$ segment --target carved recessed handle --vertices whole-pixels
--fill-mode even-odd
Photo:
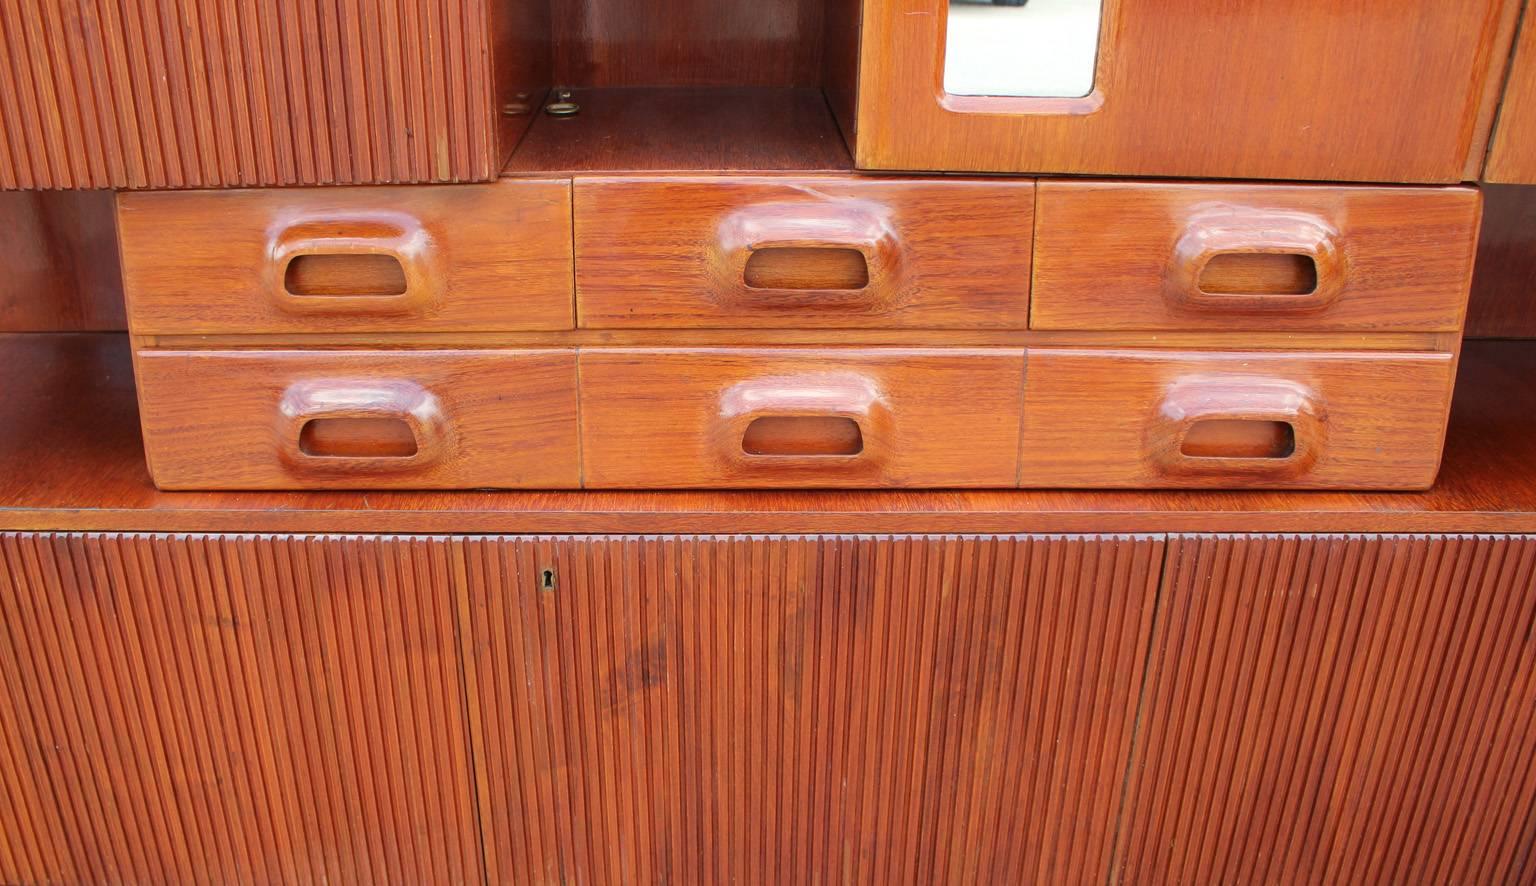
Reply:
[[[437,397],[415,382],[403,380],[351,379],[318,379],[295,382],[284,393],[279,402],[276,433],[283,460],[297,471],[336,474],[398,473],[420,469],[447,459],[454,443],[450,424]],[[360,432],[339,434],[322,447],[315,444],[325,436],[314,431],[326,426],[362,428]],[[413,445],[402,445],[396,428],[407,428]]]
[[[852,198],[819,197],[800,200],[753,204],[736,210],[722,219],[708,261],[711,294],[735,310],[820,310],[843,313],[879,313],[890,309],[902,296],[902,245],[890,219],[890,209],[876,202]],[[798,273],[791,263],[801,261]],[[772,266],[771,275],[762,270]]]
[[[712,430],[713,447],[721,459],[740,470],[759,472],[805,471],[816,474],[863,475],[879,474],[885,460],[883,448],[891,438],[889,413],[876,381],[852,372],[811,373],[753,379],[735,384],[721,393],[717,424]]]
[[[283,310],[295,314],[378,315],[425,314],[436,304],[440,268],[434,241],[417,219],[400,212],[382,211],[362,213],[344,213],[286,219],[268,231],[268,258],[264,287],[270,298]],[[309,276],[309,267],[323,267],[324,282],[317,290],[296,284]]]
[[[1195,213],[1174,246],[1165,282],[1165,296],[1178,307],[1203,313],[1302,314],[1324,310],[1341,295],[1346,281],[1348,260],[1333,226],[1319,216],[1298,212],[1268,211],[1238,207],[1219,207]],[[1238,281],[1211,291],[1212,281],[1223,278]],[[1284,259],[1292,259],[1301,273],[1289,272]],[[1295,281],[1304,279],[1311,285],[1300,290],[1292,285]],[[1280,284],[1276,287],[1257,285],[1262,281]]]
[[[1148,427],[1145,458],[1158,472],[1173,477],[1203,476],[1234,479],[1295,479],[1310,470],[1326,444],[1327,417],[1312,390],[1298,382],[1267,377],[1195,376],[1181,379],[1170,385]]]

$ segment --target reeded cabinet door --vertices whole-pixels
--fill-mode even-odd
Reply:
[[[856,115],[856,164],[863,168],[1331,180],[1449,182],[1474,178],[1479,170],[1519,3],[1508,0],[1289,0],[1285,2],[1235,2],[1231,0],[1102,0],[1102,4],[1037,1],[1001,11],[947,0],[864,0]],[[974,95],[955,94],[951,65],[971,64],[991,50],[1002,67],[1060,55],[1071,43],[1039,36],[1062,11],[1085,7],[1096,14],[1079,51],[1087,67],[1075,89],[1028,91],[1004,97],[982,82]],[[985,16],[974,43],[948,40],[963,19]],[[1022,24],[1011,33],[1008,16],[1020,16]]]
[[[458,659],[448,542],[441,540],[220,536],[0,534],[0,883],[467,883],[482,879]]]
[[[1536,659],[1531,649],[1536,613],[1536,538],[1212,536],[1170,538],[1134,762],[1130,774],[1114,878],[1125,883],[1505,883],[1531,880],[1530,848],[1536,837]]]
[[[464,542],[470,605],[467,681],[483,769],[476,773],[492,882],[740,883],[1102,883],[1107,868],[1149,633],[1162,544],[1158,539],[1007,537],[759,538],[473,539]]]

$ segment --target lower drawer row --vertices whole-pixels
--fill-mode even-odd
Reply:
[[[168,489],[401,488],[942,487],[1227,487],[1412,489],[1430,486],[1438,467],[1455,365],[1451,353],[1174,351],[1143,349],[640,349],[391,351],[140,351],[136,359],[148,465],[157,484]]]

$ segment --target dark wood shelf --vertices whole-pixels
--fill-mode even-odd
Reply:
[[[553,117],[541,110],[503,172],[510,175],[557,173],[734,171],[843,171],[851,168],[851,158],[821,91],[814,88],[760,87],[634,87],[573,89],[571,98],[582,110],[573,117]]]
[[[1326,493],[990,491],[730,492],[292,492],[288,493],[160,492],[152,486],[144,464],[127,338],[119,334],[0,335],[0,374],[7,392],[0,400],[0,530],[105,530],[270,532],[538,533],[1103,532],[1247,531],[1252,532],[1536,532],[1536,342],[1468,342],[1442,470],[1437,487],[1425,493]]]

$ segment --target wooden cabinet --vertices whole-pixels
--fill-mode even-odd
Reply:
[[[549,84],[548,5],[539,1],[427,0],[405,6],[297,0],[276,5],[228,0],[154,0],[125,4],[64,0],[21,0],[0,10],[9,70],[0,87],[0,188],[171,188],[311,184],[482,181],[494,179]]]
[[[1134,762],[1128,779],[1123,828],[1112,879],[1128,882],[1375,882],[1496,883],[1528,880],[1536,808],[1536,769],[1532,768],[1536,675],[1529,649],[1536,610],[1536,542],[1526,537],[1214,537],[1170,538]]]
[[[1481,536],[372,536],[0,534],[0,879],[9,882],[833,882],[1512,882],[1527,879],[1536,785],[1532,767],[1536,670],[1525,650],[1536,609],[1536,538]]]
[[[1481,163],[1519,3],[1503,0],[1446,3],[1435,0],[1303,0],[1281,3],[1232,3],[1227,0],[1104,0],[1091,92],[1079,99],[949,95],[943,87],[948,0],[864,0],[856,110],[845,113],[845,128],[856,132],[855,160],[863,168],[1333,180],[1451,182],[1474,178]]]
[[[7,883],[371,882],[464,883],[483,879],[463,687],[458,660],[450,546],[445,540],[37,534],[0,536],[0,877]]]
[[[1536,184],[1536,22],[1523,19],[1499,110],[1496,126],[1483,172],[1483,179],[1490,182],[1517,184]]]

